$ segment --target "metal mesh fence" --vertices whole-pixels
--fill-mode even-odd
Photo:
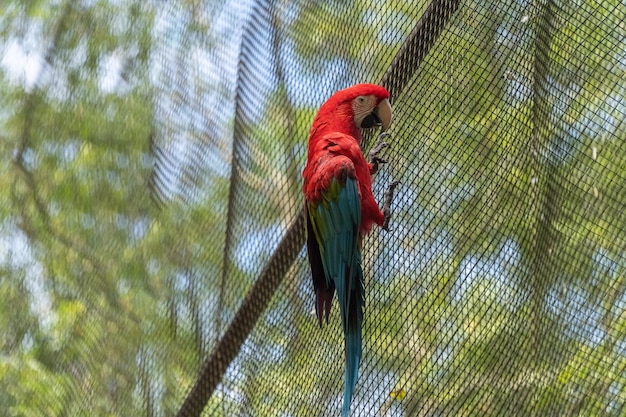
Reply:
[[[334,91],[359,82],[379,83],[389,89],[394,113],[387,163],[375,177],[374,194],[379,201],[391,180],[399,180],[389,232],[375,230],[362,242],[366,300],[362,360],[351,412],[352,416],[624,415],[626,404],[626,124],[626,4],[619,1],[547,1],[268,2],[251,0],[212,2],[8,2],[0,23],[0,407],[7,416],[117,415],[296,416],[339,415],[342,400],[344,348],[338,307],[332,307],[330,325],[319,330],[304,243],[301,184],[309,128],[316,110]],[[364,152],[374,143],[372,134],[365,135]]]

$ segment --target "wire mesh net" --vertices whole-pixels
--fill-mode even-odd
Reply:
[[[335,303],[328,327],[318,328],[304,242],[301,184],[309,128],[317,108],[336,90],[361,82],[380,83],[389,89],[394,112],[388,161],[375,176],[374,193],[379,202],[391,180],[399,180],[389,232],[375,229],[362,243],[366,300],[362,359],[351,416],[623,415],[626,407],[626,132],[626,4],[618,1],[544,1],[270,2],[242,1],[114,2],[9,2],[0,21],[0,220],[0,406],[8,416],[79,415],[338,416],[342,400],[344,352],[340,316]],[[375,134],[365,134],[364,153],[372,145]]]

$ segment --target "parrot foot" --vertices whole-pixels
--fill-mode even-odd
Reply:
[[[370,175],[374,175],[379,169],[379,164],[387,163],[387,160],[381,158],[380,154],[382,150],[389,146],[389,143],[384,141],[384,139],[391,136],[388,132],[382,132],[378,137],[375,143],[371,149],[368,154],[368,158],[371,165]]]
[[[382,229],[388,231],[389,222],[392,216],[391,211],[391,204],[393,200],[394,192],[396,187],[400,184],[399,181],[393,181],[389,186],[384,195],[384,200],[383,204],[382,211],[384,215],[384,221]]]

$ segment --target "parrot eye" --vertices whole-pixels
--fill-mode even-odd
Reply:
[[[357,97],[357,100],[359,104],[361,104],[365,102],[365,97],[361,96]]]

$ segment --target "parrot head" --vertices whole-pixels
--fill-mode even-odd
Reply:
[[[328,99],[320,108],[311,127],[310,137],[320,136],[327,132],[336,131],[352,135],[359,143],[361,139],[360,129],[367,129],[380,126],[384,132],[389,128],[392,118],[392,110],[389,101],[389,94],[385,88],[372,84],[358,84],[337,92]]]

